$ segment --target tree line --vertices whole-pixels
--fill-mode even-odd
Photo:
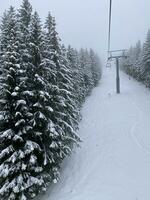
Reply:
[[[46,23],[42,23],[38,13],[32,11],[32,7],[28,0],[23,0],[22,4],[18,10],[12,7],[5,11],[1,19],[0,32],[0,200],[23,200],[32,199],[47,188],[50,183],[57,183],[60,176],[59,172],[62,162],[71,152],[74,145],[78,145],[80,141],[79,137],[76,133],[80,119],[80,109],[86,98],[91,92],[94,87],[98,85],[101,75],[100,61],[98,56],[93,50],[81,49],[78,51],[70,46],[66,47],[61,42],[57,32],[55,19],[49,12],[45,22]]]
[[[122,67],[125,72],[136,79],[137,80],[145,84],[147,86],[145,87],[150,87],[150,29],[147,34],[145,42],[143,44],[139,41],[137,42],[135,46],[131,46],[128,51],[127,54],[128,58],[127,59],[123,59],[121,62]]]

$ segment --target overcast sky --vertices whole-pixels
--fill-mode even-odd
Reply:
[[[91,47],[94,49],[103,57],[105,56],[107,49],[108,20],[108,10],[109,0],[29,0],[32,4],[34,9],[38,11],[43,21],[46,16],[48,11],[51,11],[56,18],[57,25],[57,29],[63,42],[66,44],[70,44],[74,47],[78,48],[83,47]],[[147,31],[150,27],[150,0],[113,0],[112,26],[111,45],[112,49],[128,48],[130,45],[135,43],[139,39],[143,41],[145,38]],[[22,0],[1,0],[0,13],[2,16],[3,11],[11,5],[17,7],[21,4]]]

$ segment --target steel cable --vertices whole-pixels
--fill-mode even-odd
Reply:
[[[108,58],[109,56],[110,49],[111,39],[111,27],[112,13],[112,0],[110,0],[109,13],[109,24],[108,37]]]

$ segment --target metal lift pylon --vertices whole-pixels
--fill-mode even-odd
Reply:
[[[127,49],[118,50],[110,51],[111,43],[111,29],[112,13],[112,0],[109,0],[109,20],[108,35],[108,61],[106,67],[110,67],[111,65],[110,61],[113,59],[117,60],[116,61],[116,90],[117,94],[120,94],[120,82],[119,67],[119,59],[122,58],[127,58],[126,54],[125,56],[126,50]],[[116,53],[118,53],[121,55],[112,55]]]
[[[126,49],[122,49],[124,50],[116,50],[107,52],[109,53],[109,55],[108,60],[112,60],[115,59],[116,61],[116,93],[119,94],[120,94],[120,80],[119,65],[119,59],[122,58],[127,58],[126,54],[125,56]],[[119,52],[122,54],[120,55],[114,55],[112,54],[117,52]]]

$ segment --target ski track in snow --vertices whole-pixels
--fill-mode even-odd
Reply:
[[[40,196],[37,200],[150,200],[150,121],[150,90],[146,88],[141,84],[132,79],[130,81],[127,75],[121,72],[121,94],[117,95],[115,92],[115,68],[111,69],[105,69],[101,82],[99,87],[95,88],[91,96],[87,100],[82,110],[83,119],[80,124],[79,135],[83,141],[80,148],[75,149],[70,158],[66,159],[63,164],[59,183],[52,185],[46,193],[46,194]]]
[[[139,106],[138,108],[135,103],[133,103],[136,108],[137,108],[139,114],[139,118],[138,116],[136,123],[135,121],[134,125],[132,125],[130,132],[132,139],[137,145],[137,146],[143,150],[147,153],[150,154],[150,150],[147,148],[146,147],[143,142],[141,139],[140,141],[136,135],[136,130],[138,126],[142,123],[142,118],[143,120],[142,115],[143,117],[142,113],[143,114],[141,110],[140,108],[139,110]]]

